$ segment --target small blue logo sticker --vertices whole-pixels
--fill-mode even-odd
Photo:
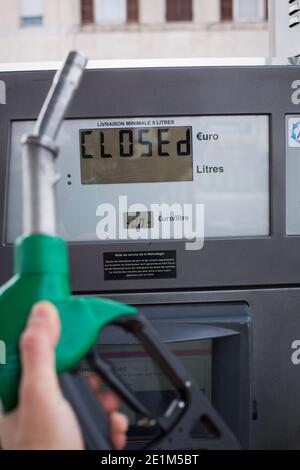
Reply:
[[[292,125],[292,129],[291,138],[295,141],[300,144],[300,120]]]

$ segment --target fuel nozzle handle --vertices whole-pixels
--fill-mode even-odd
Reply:
[[[42,107],[34,129],[33,134],[22,137],[23,185],[23,235],[41,233],[56,236],[56,229],[55,185],[59,178],[55,170],[54,161],[59,149],[55,146],[55,140],[67,109],[78,87],[86,65],[86,58],[77,52],[72,51],[68,55],[61,69],[56,73],[50,90]]]

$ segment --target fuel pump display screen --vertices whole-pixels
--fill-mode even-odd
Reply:
[[[190,240],[204,228],[204,237],[233,237],[266,236],[270,235],[270,156],[269,115],[239,115],[179,116],[92,118],[77,118],[65,120],[58,135],[59,154],[55,164],[60,177],[56,189],[58,233],[70,242],[81,242],[149,240]],[[33,132],[34,120],[12,121],[8,184],[6,242],[11,243],[22,233],[22,163],[20,142],[23,134]],[[175,262],[166,257],[164,263]],[[113,266],[115,260],[108,260]]]
[[[192,127],[181,126],[183,127],[161,127],[97,129],[80,130],[81,158],[81,180],[83,184],[105,184],[128,183],[183,181],[193,181],[192,140]]]

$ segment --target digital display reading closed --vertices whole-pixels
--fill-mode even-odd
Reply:
[[[192,131],[191,127],[184,126],[180,127],[121,128],[101,129],[88,129],[80,130],[81,164],[81,184],[106,184],[129,183],[187,181],[193,181]]]
[[[102,203],[110,203],[116,210],[117,225],[114,230],[109,230],[109,235],[114,240],[123,240],[134,234],[150,239],[175,239],[175,228],[181,226],[178,236],[185,240],[195,237],[195,227],[204,225],[197,222],[197,204],[205,205],[205,238],[221,237],[270,236],[270,120],[268,115],[204,115],[198,116],[160,116],[66,119],[58,135],[58,144],[61,149],[56,163],[58,171],[62,176],[56,187],[59,234],[71,242],[85,242],[102,240],[98,228],[105,225],[105,219],[98,210]],[[32,132],[35,122],[30,120],[22,121],[12,122],[8,184],[6,242],[11,243],[22,234],[22,161],[20,143],[22,136]],[[293,127],[298,121],[299,115],[288,116],[289,143],[287,169],[294,177],[295,185],[289,180],[288,231],[300,233],[300,228],[290,221],[295,220],[297,196],[294,190],[298,173],[292,165],[297,158],[297,144],[292,134]],[[175,212],[169,216],[164,214],[165,204]],[[126,204],[120,203],[120,196],[126,197]]]

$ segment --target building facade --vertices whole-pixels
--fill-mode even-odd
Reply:
[[[11,62],[60,60],[70,48],[75,48],[80,50],[92,59],[114,59],[218,57],[265,56],[269,55],[267,16],[267,0],[76,0],[0,0],[1,11],[0,20],[0,62]]]

